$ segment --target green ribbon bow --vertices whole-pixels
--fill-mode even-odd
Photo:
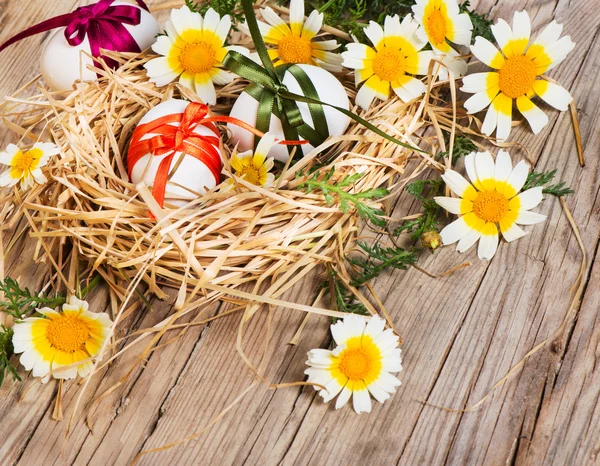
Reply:
[[[263,67],[244,55],[230,50],[223,61],[223,65],[232,72],[251,82],[246,91],[259,102],[256,124],[257,130],[268,132],[272,114],[276,115],[281,121],[286,140],[297,140],[301,137],[307,140],[315,147],[324,142],[330,135],[323,107],[327,106],[335,109],[382,137],[401,146],[414,151],[425,152],[417,147],[413,147],[389,135],[354,113],[342,108],[320,101],[318,93],[311,80],[301,67],[293,64],[287,64],[275,67],[269,56],[267,48],[260,32],[253,6],[253,0],[240,0],[246,17],[246,22]],[[291,93],[283,83],[285,72],[291,72],[305,95]],[[314,126],[309,126],[303,119],[297,104],[299,101],[308,105]],[[255,147],[260,138],[255,137]]]

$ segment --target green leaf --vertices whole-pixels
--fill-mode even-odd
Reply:
[[[0,292],[4,293],[4,298],[0,302],[0,311],[12,316],[18,320],[22,319],[30,312],[36,308],[41,307],[49,307],[53,309],[65,303],[66,299],[62,296],[57,296],[39,295],[31,291],[27,288],[22,288],[17,281],[11,278],[0,280]]]
[[[371,315],[367,309],[346,286],[344,282],[339,279],[337,272],[330,267],[327,267],[328,275],[329,280],[322,283],[320,287],[326,291],[326,295],[330,294],[333,291],[336,309],[340,312],[364,315]],[[336,318],[332,318],[334,324],[338,319]]]
[[[454,139],[452,162],[454,164],[461,158],[475,151],[477,151],[477,147],[473,141],[469,138],[465,136],[461,135],[456,135]],[[445,151],[438,154],[438,158],[447,158],[449,151]],[[450,133],[444,132],[447,147],[449,147]]]
[[[10,359],[14,352],[12,340],[14,331],[2,324],[0,327],[0,385],[1,387],[7,375],[12,375],[13,380],[21,380],[16,367],[12,365]]]
[[[460,13],[466,13],[470,16],[472,24],[473,24],[472,41],[479,36],[483,37],[492,42],[494,42],[494,37],[492,33],[491,28],[493,21],[487,18],[487,15],[479,14],[469,10],[470,6],[470,0],[465,0],[460,6]]]
[[[315,173],[304,183],[299,186],[299,189],[304,189],[307,194],[315,190],[321,191],[328,205],[334,205],[337,199],[339,203],[340,209],[345,214],[349,212],[353,205],[359,216],[365,220],[369,221],[375,225],[382,228],[386,226],[386,221],[382,218],[386,213],[365,203],[364,200],[370,200],[379,199],[389,194],[388,190],[380,188],[369,189],[363,192],[353,193],[348,192],[345,188],[351,188],[362,176],[362,174],[355,174],[346,176],[340,181],[334,184],[330,183],[335,170],[333,168],[319,181],[320,173]]]
[[[559,197],[575,192],[568,187],[565,187],[566,183],[562,182],[552,185],[548,184],[555,178],[557,172],[556,168],[555,170],[542,172],[538,172],[534,170],[530,172],[522,189],[524,191],[531,188],[543,186],[543,193],[553,195]]]
[[[405,189],[410,194],[422,203],[423,209],[422,215],[418,218],[403,222],[393,233],[397,236],[404,234],[409,234],[412,241],[419,239],[425,233],[431,231],[438,232],[437,221],[440,211],[440,207],[433,201],[433,197],[440,194],[444,185],[442,179],[426,179],[424,180],[418,180],[408,184]]]
[[[389,268],[406,270],[411,265],[417,262],[417,257],[414,252],[405,249],[400,247],[387,247],[383,246],[379,243],[375,243],[371,245],[359,240],[358,245],[366,255],[348,258],[349,262],[360,270],[355,273],[351,284],[354,286],[360,286],[379,276],[382,272]]]

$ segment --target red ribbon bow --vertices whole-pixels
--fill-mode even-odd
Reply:
[[[74,12],[52,18],[35,25],[16,35],[0,46],[0,52],[9,46],[28,37],[60,27],[65,27],[65,37],[70,46],[76,46],[82,43],[86,36],[89,40],[92,56],[100,57],[100,49],[122,52],[141,52],[140,47],[123,24],[139,25],[141,20],[141,12],[136,6],[121,5],[113,6],[114,0],[101,0],[97,3],[77,8]],[[108,66],[116,68],[118,64],[113,60],[103,57]],[[143,0],[135,0],[140,8],[148,9]]]
[[[137,127],[132,136],[131,144],[127,156],[128,170],[130,178],[134,166],[143,157],[149,153],[155,156],[170,154],[161,161],[153,185],[153,195],[161,207],[163,207],[170,168],[174,157],[178,151],[202,161],[209,168],[215,179],[215,183],[219,184],[222,161],[218,147],[220,143],[220,134],[213,122],[222,118],[207,117],[209,110],[205,104],[197,103],[190,103],[182,113],[167,115]],[[195,132],[195,128],[202,125],[213,131],[214,136],[201,135]],[[146,134],[156,134],[152,138],[141,140]],[[170,123],[179,123],[179,126],[175,126]]]

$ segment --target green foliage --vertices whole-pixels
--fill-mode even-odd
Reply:
[[[3,325],[0,325],[0,387],[7,375],[12,375],[13,380],[21,380],[16,367],[12,365],[10,359],[13,354],[14,350],[12,342],[13,330]]]
[[[342,180],[334,184],[330,183],[331,179],[336,171],[333,167],[325,176],[322,180],[319,180],[320,173],[316,173],[299,187],[305,189],[307,193],[317,190],[321,191],[328,205],[331,206],[339,202],[341,210],[345,213],[349,212],[351,205],[353,205],[360,217],[368,221],[381,228],[385,227],[386,221],[381,217],[386,214],[379,209],[375,209],[362,201],[369,200],[378,199],[388,194],[387,190],[382,188],[372,189],[357,193],[349,193],[345,188],[349,188],[354,184],[363,176],[359,173],[347,176]]]
[[[556,184],[552,185],[549,184],[555,177],[557,170],[555,170],[543,172],[536,172],[534,169],[528,176],[525,185],[523,186],[523,190],[530,189],[536,187],[543,186],[543,193],[553,195],[559,197],[575,192],[568,187],[565,186],[566,182],[560,182]]]
[[[402,18],[407,15],[412,13],[412,6],[416,4],[416,0],[315,0],[308,3],[324,15],[324,23],[345,31],[357,37],[363,43],[365,39],[363,30],[371,20],[383,25],[386,16],[398,15]],[[484,15],[469,11],[471,1],[467,0],[460,5],[460,12],[470,14],[473,25],[473,37],[482,36],[493,41],[493,37],[491,33],[491,26],[493,22]],[[288,4],[288,0],[279,0],[279,4]]]
[[[11,278],[0,280],[0,290],[4,295],[4,299],[0,301],[0,311],[12,316],[18,320],[22,319],[30,312],[36,308],[46,306],[51,308],[55,308],[65,303],[66,299],[61,296],[55,296],[39,295],[34,293],[27,288],[21,288],[17,281]]]
[[[469,10],[470,6],[470,0],[465,0],[460,6],[460,13],[468,13],[471,19],[473,26],[473,32],[472,37],[474,42],[475,37],[480,36],[485,38],[492,42],[495,42],[491,29],[493,22],[492,20],[488,19],[486,15],[479,14]]]
[[[437,224],[437,219],[439,214],[440,208],[432,198],[439,194],[444,185],[442,180],[425,179],[415,181],[407,185],[405,190],[423,204],[423,215],[415,219],[406,221],[395,230],[395,235],[406,234],[410,234],[411,240],[417,240],[425,233],[429,231],[438,231]]]
[[[324,12],[324,23],[347,32],[358,37],[362,41],[364,41],[363,28],[367,26],[370,20],[383,24],[385,16],[397,14],[402,17],[412,12],[411,7],[416,3],[415,0],[318,0],[310,3],[323,14]],[[286,0],[279,3],[288,3]]]
[[[379,243],[369,244],[365,242],[359,241],[358,245],[364,252],[366,256],[348,258],[349,262],[361,270],[355,273],[351,284],[354,286],[360,286],[377,277],[385,270],[390,268],[406,270],[411,265],[417,263],[417,256],[412,252],[400,247],[387,247],[383,246]]]
[[[459,158],[466,156],[472,152],[477,151],[477,147],[473,141],[469,138],[465,136],[461,135],[456,135],[454,139],[453,153],[452,160],[453,164],[457,162]],[[448,155],[448,151],[445,151],[438,154],[438,158],[446,158]],[[446,144],[449,148],[449,133],[445,133]]]
[[[221,16],[228,15],[231,17],[234,28],[237,23],[246,21],[242,12],[241,1],[239,0],[211,0],[204,2],[198,3],[194,0],[185,0],[185,3],[191,11],[200,13],[200,14],[205,15],[209,8],[213,9]]]
[[[362,303],[358,301],[356,297],[347,287],[343,281],[339,279],[337,272],[328,266],[327,270],[329,280],[321,285],[322,288],[326,290],[326,294],[334,295],[336,309],[340,312],[364,315],[369,315],[367,308]],[[334,323],[338,320],[334,318]]]

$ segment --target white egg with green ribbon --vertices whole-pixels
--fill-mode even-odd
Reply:
[[[266,88],[252,82],[245,91],[239,96],[230,112],[230,116],[241,120],[263,132],[271,132],[277,139],[298,140],[305,140],[309,142],[298,147],[305,155],[330,137],[344,134],[351,119],[334,108],[318,104],[301,102],[296,103],[299,115],[295,108],[290,108],[286,127],[283,123],[287,103],[283,102],[280,107],[273,93]],[[338,79],[331,73],[317,66],[302,64],[298,65],[288,64],[274,68],[286,91],[312,98],[349,110],[349,100],[345,89]],[[239,126],[230,124],[231,142],[238,145],[239,150],[245,151],[253,149],[255,145],[255,136]],[[283,146],[274,146],[269,155],[280,161],[285,162],[289,156],[288,149]]]
[[[341,83],[327,71],[310,65],[296,65],[288,64],[275,67],[269,56],[265,43],[260,33],[253,6],[252,0],[242,0],[242,5],[246,18],[246,22],[262,65],[235,51],[229,51],[223,62],[225,67],[239,76],[250,81],[250,85],[238,99],[232,109],[231,116],[240,119],[253,126],[260,131],[275,133],[276,137],[292,141],[307,140],[310,144],[300,146],[305,153],[325,142],[330,136],[343,135],[352,119],[387,140],[414,151],[424,152],[391,136],[349,110],[348,97]],[[251,148],[253,138],[232,127],[233,143],[245,150]],[[279,160],[285,161],[288,157],[283,148],[279,147],[272,155]],[[258,143],[259,138],[254,138],[254,148]],[[288,151],[293,151],[292,146],[288,146]]]

